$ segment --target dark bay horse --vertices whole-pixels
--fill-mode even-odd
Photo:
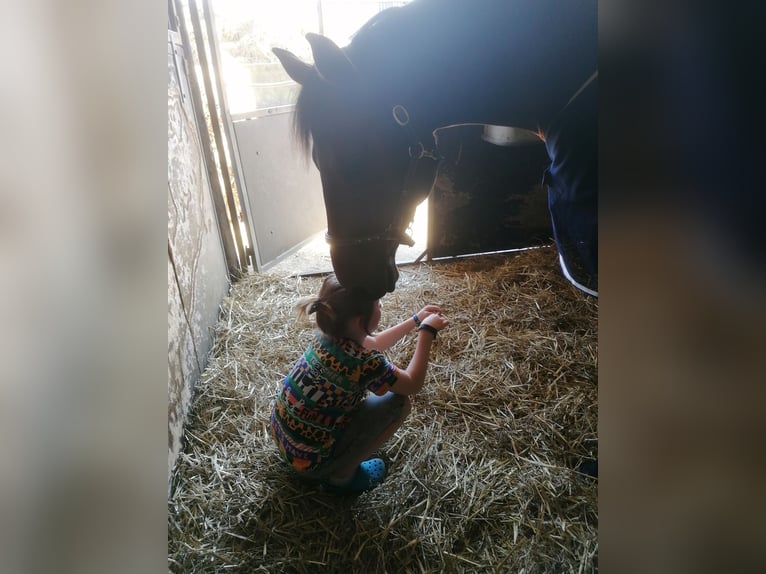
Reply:
[[[338,279],[345,287],[362,290],[374,299],[394,290],[398,276],[394,256],[399,243],[412,243],[405,231],[417,205],[430,193],[441,158],[435,130],[459,124],[484,124],[523,128],[537,133],[544,141],[552,164],[545,173],[554,232],[564,274],[578,287],[595,295],[597,284],[597,0],[415,0],[406,6],[384,10],[364,25],[344,49],[323,36],[311,33],[306,36],[313,50],[314,66],[303,62],[286,50],[273,49],[290,77],[301,85],[295,116],[295,132],[320,171],[327,217],[332,263]]]

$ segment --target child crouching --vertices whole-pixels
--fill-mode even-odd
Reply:
[[[358,493],[377,486],[385,479],[386,467],[380,458],[368,458],[389,439],[405,420],[411,409],[409,396],[420,391],[424,382],[432,343],[438,332],[448,324],[437,305],[428,305],[406,320],[375,335],[381,316],[379,301],[360,298],[340,285],[333,274],[325,279],[317,297],[303,299],[297,307],[300,316],[315,314],[319,331],[284,380],[271,409],[271,430],[282,457],[304,478],[321,481],[326,489],[339,493]],[[382,353],[417,326],[418,339],[414,355],[405,370],[392,364]]]

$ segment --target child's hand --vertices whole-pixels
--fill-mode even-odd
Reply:
[[[438,331],[442,330],[443,328],[447,326],[449,322],[448,319],[437,313],[432,313],[427,316],[421,323],[423,325],[428,325],[434,328]]]
[[[441,310],[439,306],[430,304],[422,308],[417,314],[418,318],[422,323],[426,318],[432,314],[440,314]]]

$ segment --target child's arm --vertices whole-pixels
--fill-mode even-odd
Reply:
[[[366,337],[362,343],[365,348],[383,351],[389,348],[417,326],[413,317],[409,317],[408,319],[375,335]],[[427,305],[417,313],[418,321],[422,322],[427,317],[432,314],[441,312],[441,309],[436,305]]]
[[[410,395],[415,394],[421,390],[425,380],[431,346],[436,336],[427,330],[423,329],[418,331],[418,339],[415,352],[406,370],[397,369],[397,380],[391,388],[392,392],[402,395]],[[440,331],[448,324],[448,320],[437,314],[431,314],[421,323]]]

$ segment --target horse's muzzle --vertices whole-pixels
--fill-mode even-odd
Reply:
[[[331,257],[334,270],[339,282],[348,289],[361,292],[371,299],[378,299],[389,292],[393,292],[399,277],[399,273],[395,263],[395,248],[383,251],[378,249],[364,249],[357,247],[338,247],[331,248]]]

